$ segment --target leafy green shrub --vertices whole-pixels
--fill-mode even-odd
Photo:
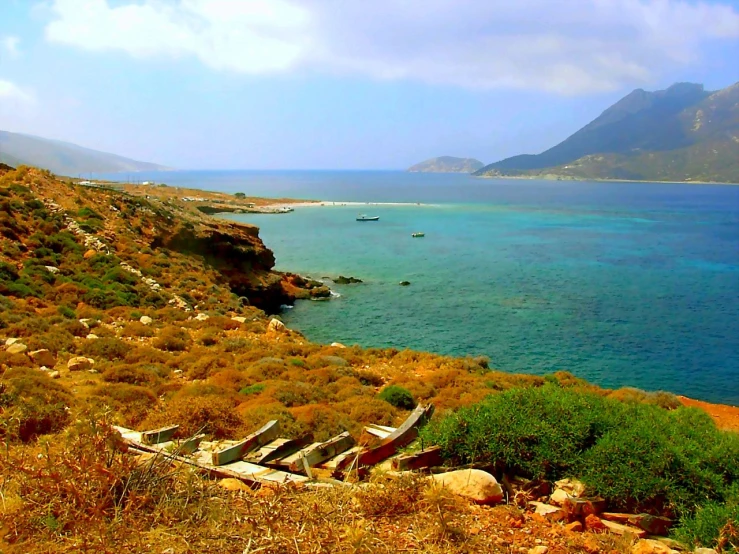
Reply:
[[[121,360],[125,358],[131,348],[127,343],[119,339],[108,337],[91,340],[86,340],[80,347],[80,351],[83,355],[92,357],[96,360]]]
[[[57,312],[61,315],[68,319],[74,319],[76,316],[76,312],[71,308],[67,306],[63,305],[59,305],[57,308]]]
[[[410,410],[416,407],[416,403],[412,394],[405,388],[395,385],[390,385],[381,391],[378,396],[379,399],[384,401],[399,409],[406,409]]]
[[[725,504],[714,502],[707,503],[700,507],[693,516],[683,519],[673,534],[678,540],[695,548],[700,547],[710,548],[719,547],[722,552],[739,552],[739,489],[734,487],[730,496]]]
[[[481,462],[495,465],[499,471],[509,474],[521,473],[537,478],[579,477],[585,482],[590,492],[605,497],[614,510],[638,510],[681,516],[688,514],[708,499],[722,501],[731,482],[739,482],[739,436],[717,430],[709,416],[701,411],[685,408],[668,411],[652,404],[623,402],[591,393],[547,384],[539,388],[515,389],[489,397],[477,405],[462,409],[424,429],[422,433],[425,442],[441,445],[444,457],[461,463]]]
[[[265,389],[265,385],[261,383],[257,383],[250,386],[245,387],[239,390],[239,394],[246,395],[259,394]]]

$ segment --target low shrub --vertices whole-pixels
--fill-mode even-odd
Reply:
[[[265,390],[265,385],[261,383],[258,383],[253,385],[245,387],[239,390],[239,394],[245,395],[249,395],[258,394]]]
[[[156,348],[167,351],[185,351],[191,342],[190,334],[184,329],[173,327],[167,327],[152,341],[152,345]]]
[[[720,552],[739,552],[739,488],[734,487],[731,494],[725,503],[709,502],[700,507],[693,516],[683,519],[673,534],[678,540],[695,548],[702,547],[709,548],[717,547]]]
[[[111,337],[95,339],[87,340],[80,345],[79,350],[81,354],[91,357],[96,360],[121,360],[125,358],[131,349],[130,345],[119,339]]]
[[[390,385],[382,390],[377,397],[397,408],[410,410],[415,408],[416,404],[412,394],[405,388],[394,385]]]

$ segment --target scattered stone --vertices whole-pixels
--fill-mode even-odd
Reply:
[[[346,277],[341,275],[336,278],[337,279],[332,279],[335,284],[349,284],[362,283],[364,282],[360,279],[353,277]]]
[[[541,545],[535,547],[528,550],[528,554],[546,554],[548,551],[548,547],[546,546]]]
[[[337,342],[334,342],[329,345],[332,347],[334,347],[343,349],[347,348],[346,346],[341,343]]]
[[[233,478],[226,478],[219,481],[218,485],[226,490],[233,491],[251,491],[251,488],[243,482],[237,479]]]
[[[29,353],[29,357],[37,364],[41,366],[45,366],[48,368],[56,366],[56,359],[54,355],[47,349],[40,349]]]
[[[644,538],[648,534],[644,530],[631,526],[629,526],[613,522],[604,519],[600,519],[601,523],[612,533],[619,535],[627,535],[631,534],[639,538]],[[592,516],[588,516],[589,519]]]
[[[89,259],[96,255],[98,253],[93,249],[88,249],[90,250],[86,251],[84,255],[83,254],[84,259]]]
[[[705,548],[696,548],[694,552],[694,554],[718,554],[718,553],[715,549]]]
[[[580,497],[584,494],[585,490],[585,485],[581,482],[574,479],[563,479],[555,482],[555,486],[557,489],[561,489],[571,496],[576,497]]]
[[[231,319],[238,322],[243,324],[244,323],[247,321],[247,318],[242,316],[233,316]]]
[[[95,334],[91,333],[87,335],[86,338],[91,340],[100,339],[98,338],[100,337]]]
[[[91,369],[94,363],[94,359],[83,357],[74,357],[69,360],[67,364],[67,368],[71,371],[82,371]]]
[[[408,281],[402,281],[398,284],[401,286],[409,286],[411,283]]]
[[[447,488],[453,493],[471,500],[479,504],[496,504],[502,501],[503,497],[503,490],[494,477],[490,474],[484,471],[476,469],[465,469],[435,475],[431,476],[433,481]]]
[[[270,320],[266,331],[272,332],[279,333],[285,332],[287,328],[283,322],[274,318]]]
[[[5,345],[8,346],[10,346],[20,341],[20,339],[16,338],[9,338],[5,341]]]
[[[59,273],[60,270],[56,267],[52,266],[44,266],[47,271],[52,274],[56,274]]]
[[[52,371],[49,373],[49,377],[52,379],[59,379],[60,377],[60,372],[58,371]]]
[[[208,320],[210,316],[209,315],[202,313],[200,313],[196,315],[194,319],[198,321],[204,321]]]
[[[662,536],[668,535],[673,522],[671,519],[664,517],[647,514],[640,514],[632,517],[627,521],[632,524],[646,531],[648,534]]]
[[[565,526],[565,529],[572,532],[582,532],[583,530],[583,524],[579,521],[575,521],[571,523],[570,523]]]
[[[535,507],[535,513],[551,522],[563,521],[566,517],[565,511],[560,508],[540,502],[532,501],[528,505]]]
[[[15,342],[7,348],[7,352],[10,354],[20,354],[26,351],[28,347],[24,344],[19,342]]]
[[[148,316],[144,315],[139,319],[139,322],[144,325],[151,325],[153,322],[152,318]]]
[[[82,319],[80,319],[79,322],[81,324],[86,328],[88,329],[90,328],[89,321],[90,323],[90,319],[86,318]]]
[[[659,541],[648,539],[641,539],[632,547],[631,554],[676,554],[679,552],[671,548]]]
[[[599,515],[604,511],[607,505],[606,501],[603,499],[598,497],[590,498],[580,498],[569,496],[562,504],[563,509],[572,517],[584,517],[590,514],[594,514]]]
[[[563,489],[559,488],[554,491],[550,497],[550,502],[555,505],[562,506],[566,501],[570,499],[570,495]]]
[[[585,526],[588,530],[593,531],[605,531],[607,528],[599,517],[593,514],[590,514],[585,519]]]

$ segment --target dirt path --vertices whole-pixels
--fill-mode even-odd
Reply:
[[[729,430],[739,432],[739,407],[727,406],[726,405],[714,404],[692,399],[682,396],[678,396],[679,400],[686,406],[695,407],[705,410],[715,421],[718,427],[725,430]]]

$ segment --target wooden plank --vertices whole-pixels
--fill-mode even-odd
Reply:
[[[219,466],[239,460],[249,452],[268,443],[277,437],[279,430],[279,424],[277,420],[272,420],[246,438],[232,446],[212,452],[211,459],[212,466]]]
[[[433,446],[422,451],[404,455],[392,460],[393,469],[401,471],[406,470],[415,470],[428,468],[442,465],[443,461],[441,454],[441,447],[437,446]]]
[[[288,466],[291,471],[298,473],[304,471],[304,465],[313,466],[317,465],[345,451],[354,446],[355,442],[349,432],[345,432],[325,442],[314,445],[302,450],[296,454],[297,458],[290,462]]]
[[[179,429],[179,425],[174,425],[148,431],[141,432],[141,442],[145,444],[152,445],[170,441],[175,433]]]
[[[204,438],[206,434],[200,434],[182,441],[177,447],[177,451],[181,454],[191,454],[198,449],[200,444]]]
[[[320,464],[320,467],[331,470],[335,470],[341,467],[344,460],[348,460],[349,466],[356,457],[358,453],[362,452],[365,449],[361,446],[354,446],[348,450],[328,460],[322,464]]]
[[[397,429],[391,428],[383,428],[378,426],[372,425],[365,426],[363,430],[367,433],[380,438],[380,439],[384,439],[395,431]]]
[[[265,464],[274,460],[284,458],[294,453],[312,443],[313,439],[313,435],[309,434],[297,439],[291,439],[279,438],[267,444],[258,450],[246,456],[246,461],[257,464]]]
[[[647,534],[647,532],[639,528],[620,524],[605,519],[601,519],[601,521],[606,528],[611,532],[615,534],[622,535],[632,534],[638,538],[644,538]]]
[[[431,404],[427,406],[420,406],[416,407],[403,424],[387,437],[382,442],[379,446],[364,451],[359,458],[359,464],[367,466],[374,465],[386,459],[396,453],[398,449],[408,444],[417,438],[418,434],[418,428],[426,423],[431,417],[435,408]]]

